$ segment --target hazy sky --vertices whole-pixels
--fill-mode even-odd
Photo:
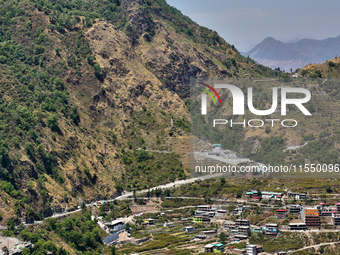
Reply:
[[[340,35],[340,0],[228,0],[166,0],[170,5],[175,7],[200,25],[207,27],[216,31],[229,43],[235,45],[240,51],[244,51],[248,47],[258,43],[270,36],[283,41],[287,41],[297,38],[302,38],[323,39]]]

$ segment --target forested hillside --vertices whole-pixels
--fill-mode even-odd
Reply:
[[[3,222],[12,219],[18,222],[24,217],[38,220],[57,211],[74,208],[83,200],[89,201],[113,196],[117,191],[146,188],[186,177],[185,154],[181,152],[188,146],[188,134],[189,128],[188,109],[189,77],[226,76],[244,77],[251,76],[276,75],[273,71],[241,56],[237,50],[226,42],[215,32],[198,25],[162,0],[134,1],[130,0],[52,1],[8,1],[0,0],[0,90],[0,132],[1,176],[0,191]],[[175,126],[169,125],[172,118]]]

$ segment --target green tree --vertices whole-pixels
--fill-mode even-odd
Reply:
[[[332,188],[330,184],[326,184],[328,185],[325,185],[326,191],[327,193],[331,193],[332,192]]]
[[[225,242],[227,239],[227,237],[225,233],[223,232],[221,232],[219,236],[220,243],[221,242]]]
[[[2,249],[4,255],[9,255],[9,251],[7,247],[8,246],[4,246]]]
[[[26,142],[25,147],[25,149],[28,155],[33,156],[34,154],[35,149],[34,148],[33,144],[29,142]]]
[[[15,229],[15,224],[13,220],[9,220],[7,223],[7,230],[12,231],[16,230]]]
[[[116,255],[116,250],[115,245],[112,245],[111,250],[111,255]]]
[[[58,122],[59,118],[57,114],[49,114],[49,115],[47,119],[47,123],[48,127],[52,128],[50,129],[55,129],[59,127]]]
[[[27,188],[29,191],[33,191],[34,189],[35,183],[31,180],[30,179],[27,183]]]
[[[98,63],[94,63],[93,68],[94,66],[94,72],[97,78],[101,81],[103,80],[102,74],[102,70],[99,64]]]
[[[237,198],[241,198],[242,196],[242,191],[241,193],[240,189],[236,189],[236,196]]]
[[[54,81],[54,88],[57,90],[63,90],[64,88],[64,84],[62,79],[60,78],[56,78]]]
[[[77,107],[75,106],[72,107],[72,113],[71,111],[70,117],[75,124],[78,125],[80,121],[79,115],[77,109]]]

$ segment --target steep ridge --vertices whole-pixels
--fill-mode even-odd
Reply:
[[[124,190],[143,189],[186,177],[188,173],[186,169],[189,125],[188,102],[190,77],[225,76],[245,77],[249,76],[260,77],[276,73],[242,56],[237,50],[226,42],[215,32],[198,25],[162,0],[116,1],[59,1],[27,1],[1,2],[0,32],[1,134],[1,177],[0,190],[3,221],[13,218],[18,221],[23,217],[39,219],[66,208],[74,208],[83,200],[90,201],[94,199],[107,198]],[[175,153],[159,153],[154,151],[170,151]]]

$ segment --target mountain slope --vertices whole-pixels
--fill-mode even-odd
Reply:
[[[259,63],[263,64],[272,68],[280,67],[283,70],[290,71],[290,68],[294,70],[305,66],[310,63],[321,63],[328,59],[334,58],[338,54],[340,53],[340,36],[333,38],[329,38],[322,40],[306,39],[302,39],[296,42],[290,43],[284,43],[271,37],[265,39],[251,50],[243,54],[247,56],[248,55]]]
[[[340,76],[340,58],[336,57],[337,58],[331,59],[326,62],[318,64],[314,64],[308,65],[301,69],[300,74],[305,77],[314,77],[335,78],[339,78]]]
[[[56,3],[52,1],[27,1],[3,2],[0,6],[0,38],[1,128],[0,132],[1,176],[0,190],[3,210],[3,222],[11,218],[19,222],[23,217],[39,219],[66,208],[73,209],[83,200],[89,201],[113,196],[117,191],[146,188],[187,177],[188,147],[189,116],[187,111],[190,77],[225,76],[237,77],[275,75],[273,71],[241,56],[237,50],[212,31],[198,25],[162,0],[146,1],[119,0],[109,1],[65,1]]]

